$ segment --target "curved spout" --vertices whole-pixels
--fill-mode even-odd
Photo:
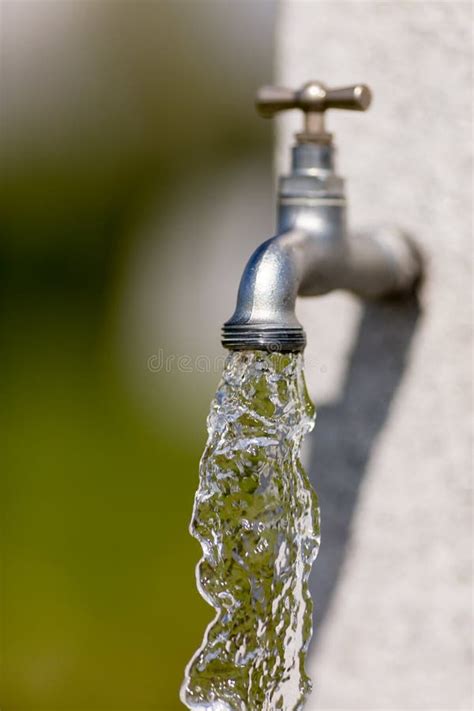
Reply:
[[[240,283],[236,309],[231,319],[224,324],[221,341],[226,348],[239,350],[258,349],[281,351],[302,351],[306,343],[304,330],[295,315],[295,304],[297,296],[321,295],[335,289],[345,289],[364,298],[376,298],[399,295],[411,291],[419,278],[420,270],[419,256],[412,242],[402,233],[392,228],[383,230],[372,236],[345,237],[345,211],[340,200],[329,204],[321,204],[316,212],[313,206],[299,212],[296,226],[266,241],[254,252],[246,266]]]
[[[303,272],[303,249],[305,234],[300,231],[293,230],[276,236],[268,240],[258,247],[251,257],[245,268],[240,284],[236,309],[233,316],[223,327],[223,345],[228,348],[237,349],[265,348],[278,350],[282,342],[294,346],[289,350],[301,350],[305,344],[304,332],[295,315],[295,304]]]

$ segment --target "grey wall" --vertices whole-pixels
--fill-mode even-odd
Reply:
[[[368,114],[332,113],[327,123],[338,139],[340,172],[348,179],[351,225],[357,229],[393,221],[413,233],[424,251],[427,275],[419,303],[364,307],[348,296],[337,294],[299,304],[299,316],[308,331],[307,378],[320,415],[306,454],[311,476],[321,498],[323,543],[312,581],[316,607],[316,636],[309,668],[316,685],[309,709],[398,709],[470,709],[472,704],[471,671],[471,459],[468,432],[471,410],[471,133],[471,5],[467,2],[376,2],[369,0],[318,2],[282,3],[277,41],[277,81],[294,87],[311,78],[337,86],[364,80],[374,89],[374,103]],[[287,148],[299,117],[291,115],[281,121],[278,148],[278,169],[287,168]]]

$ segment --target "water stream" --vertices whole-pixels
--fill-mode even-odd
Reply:
[[[230,353],[208,417],[208,441],[201,461],[199,486],[195,501],[190,533],[201,542],[203,556],[197,568],[197,583],[202,596],[216,609],[216,616],[207,629],[201,646],[188,664],[180,697],[189,709],[204,711],[293,711],[301,708],[312,686],[305,670],[305,658],[312,631],[312,604],[307,580],[319,546],[319,514],[317,499],[300,462],[300,446],[304,434],[313,428],[315,412],[305,389],[302,354],[282,354],[253,351]]]

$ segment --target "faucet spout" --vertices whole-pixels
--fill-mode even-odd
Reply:
[[[236,350],[260,349],[269,350],[302,350],[306,343],[304,331],[295,314],[295,304],[304,272],[304,258],[306,234],[300,230],[288,230],[264,242],[252,255],[244,270],[239,289],[236,309],[232,317],[223,327],[222,342],[225,347]]]
[[[225,347],[234,350],[302,351],[306,344],[305,332],[294,313],[297,296],[319,296],[338,289],[347,290],[364,299],[374,299],[386,297],[399,297],[412,292],[418,280],[420,272],[420,257],[413,242],[403,233],[394,228],[386,228],[374,234],[348,237],[336,228],[341,219],[320,219],[319,229],[309,230],[295,227],[279,234],[260,245],[250,258],[242,275],[234,315],[223,325],[222,342]]]

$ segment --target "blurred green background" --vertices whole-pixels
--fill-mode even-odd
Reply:
[[[263,0],[241,1],[21,1],[3,0],[1,7],[0,256],[1,292],[1,595],[1,710],[164,711],[182,708],[177,696],[184,669],[213,613],[196,592],[193,572],[201,550],[187,532],[205,434],[205,417],[219,374],[157,372],[148,369],[149,342],[171,354],[177,347],[173,329],[191,323],[185,299],[177,300],[160,287],[177,236],[173,211],[197,228],[186,236],[196,249],[177,288],[183,293],[207,234],[194,217],[202,193],[218,203],[227,200],[212,175],[232,175],[248,157],[251,165],[271,164],[271,131],[255,117],[252,101],[255,87],[271,80],[272,44],[276,5]],[[215,334],[209,357],[218,351],[218,321],[197,308],[191,317]],[[153,251],[142,250],[143,234],[153,234]],[[154,287],[143,294],[137,286],[146,282]],[[167,213],[167,229],[161,228],[160,216]],[[185,296],[195,302],[200,293]]]

